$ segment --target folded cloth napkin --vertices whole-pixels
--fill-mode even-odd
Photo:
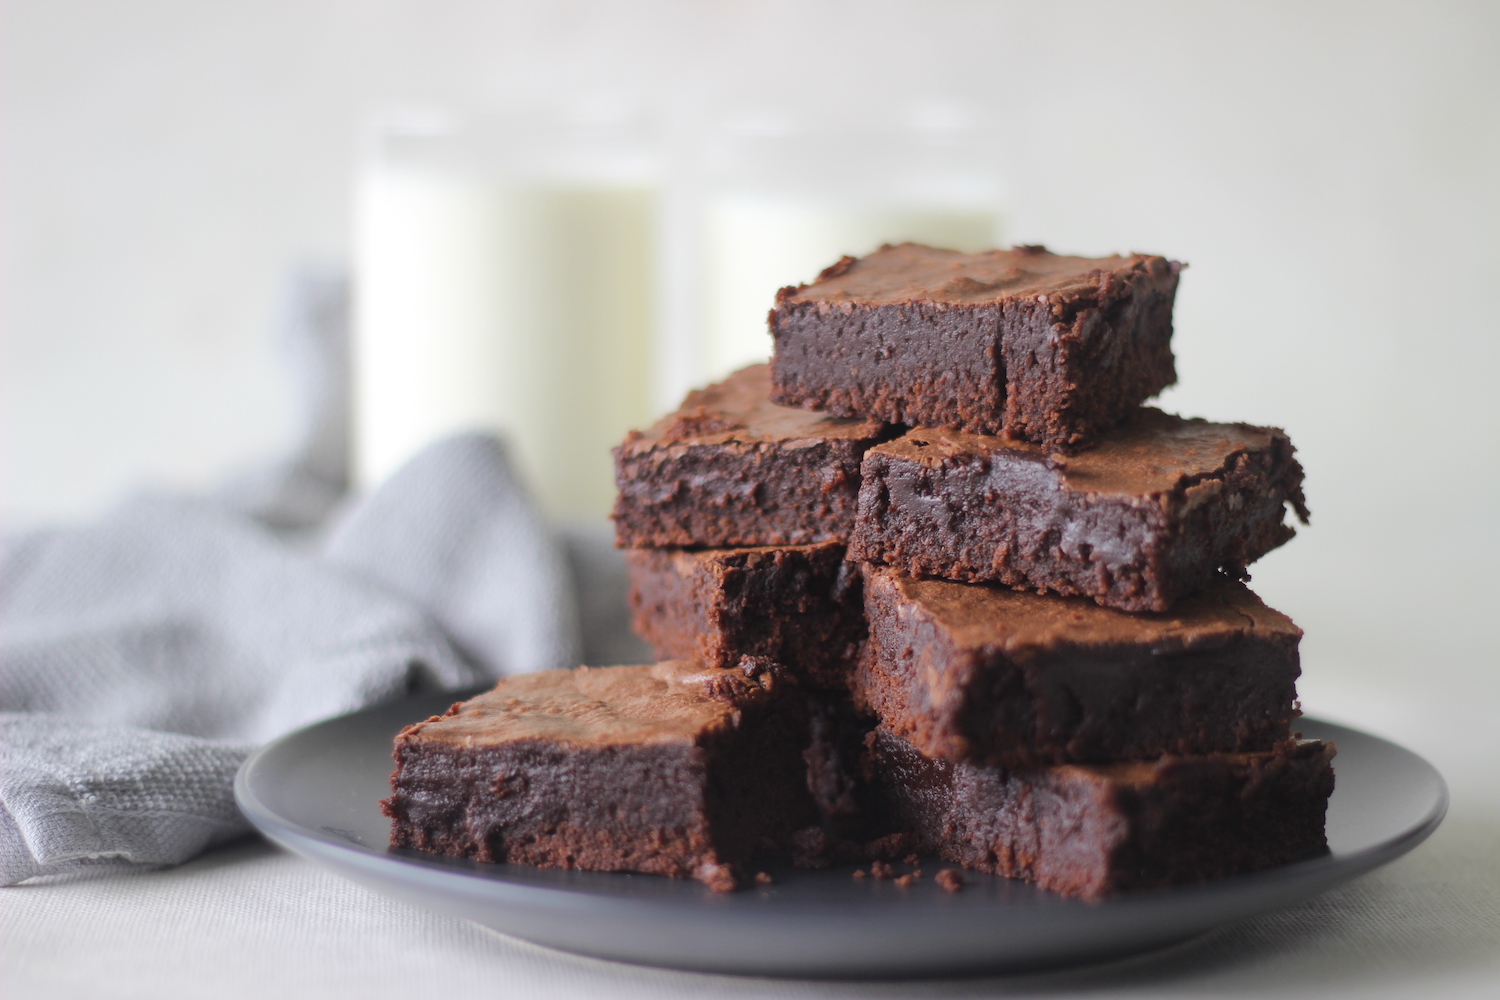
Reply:
[[[300,726],[416,690],[464,687],[508,674],[580,663],[578,615],[566,558],[510,471],[498,440],[468,433],[431,445],[367,497],[355,501],[314,539],[304,530],[329,508],[343,477],[338,461],[310,464],[305,454],[281,464],[285,472],[208,499],[137,497],[90,526],[13,536],[0,547],[0,884],[96,868],[176,863],[249,829],[233,803],[232,775],[253,747]]]

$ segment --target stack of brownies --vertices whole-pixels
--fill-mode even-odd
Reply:
[[[1333,747],[1293,737],[1300,630],[1241,584],[1245,566],[1292,536],[1287,507],[1305,521],[1300,468],[1282,431],[1176,417],[1140,405],[1175,379],[1170,322],[1180,266],[1157,256],[1075,259],[1028,247],[969,255],[904,243],[833,265],[814,284],[782,290],[771,315],[774,360],[689,395],[679,410],[617,448],[617,542],[629,550],[635,627],[665,661],[651,666],[586,668],[518,677],[398,736],[390,813],[395,845],[491,860],[696,877],[721,890],[735,887],[757,855],[791,854],[801,866],[869,860],[877,877],[927,855],[1079,896],[1202,880],[1294,861],[1322,851]]]

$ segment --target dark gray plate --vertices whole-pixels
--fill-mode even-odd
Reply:
[[[938,863],[923,864],[927,877],[908,887],[852,877],[853,865],[815,872],[768,866],[776,884],[721,896],[694,882],[641,875],[590,873],[471,863],[387,848],[388,824],[376,804],[388,791],[393,736],[403,725],[442,711],[456,698],[452,694],[418,697],[321,723],[273,742],[244,763],[235,783],[239,806],[258,828],[277,843],[368,887],[532,942],[602,958],[685,969],[778,976],[859,977],[937,975],[1036,968],[1104,959],[1172,944],[1227,923],[1293,904],[1375,868],[1414,848],[1437,827],[1447,808],[1447,789],[1436,769],[1402,747],[1354,730],[1310,719],[1301,720],[1305,735],[1338,742],[1337,787],[1328,812],[1329,855],[1283,868],[1199,886],[1118,896],[1097,905],[1065,899],[1017,882],[966,871],[966,888],[953,895],[931,881]]]

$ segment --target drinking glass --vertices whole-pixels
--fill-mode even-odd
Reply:
[[[600,517],[607,511],[614,491],[609,448],[649,417],[659,164],[648,129],[622,113],[469,117],[434,109],[400,109],[380,115],[369,131],[356,182],[355,325],[353,348],[354,466],[359,484],[377,483],[423,445],[445,434],[471,428],[501,434],[521,474],[545,510],[557,517]]]

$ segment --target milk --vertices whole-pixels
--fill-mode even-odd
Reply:
[[[745,365],[767,360],[772,348],[766,320],[779,287],[812,281],[821,270],[845,255],[861,256],[888,242],[912,241],[971,252],[995,246],[1000,241],[1002,217],[995,204],[856,204],[832,198],[820,199],[755,195],[725,195],[709,203],[705,211],[704,313],[707,334],[703,352],[704,376],[715,379]]]
[[[614,492],[609,448],[649,417],[655,194],[646,182],[574,177],[506,176],[483,170],[371,162],[356,181],[355,334],[353,346],[354,458],[358,483],[376,484],[424,445],[448,433],[473,429],[493,431],[504,437],[519,472],[547,512],[557,517],[603,516]]]

